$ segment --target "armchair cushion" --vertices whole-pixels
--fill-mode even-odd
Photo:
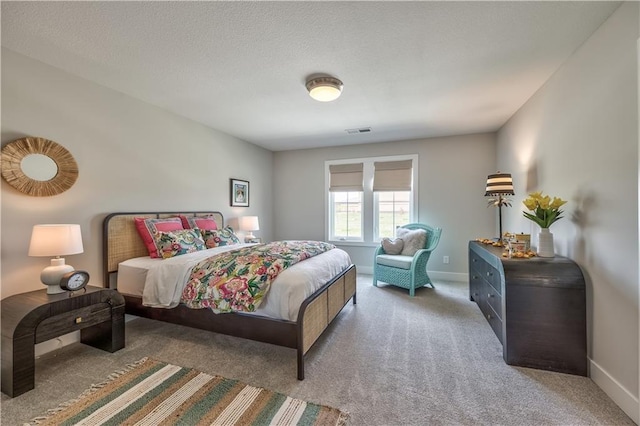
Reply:
[[[386,238],[382,238],[381,245],[385,253],[389,255],[400,255],[404,247],[404,241],[400,238],[393,240]]]
[[[376,258],[376,262],[378,265],[382,265],[408,270],[411,268],[413,260],[414,260],[413,256],[393,255],[377,255]]]
[[[400,254],[404,256],[412,256],[419,250],[425,248],[427,240],[427,232],[423,229],[419,229],[411,230],[403,227],[397,229],[396,233],[397,237],[398,237],[404,241],[404,246]]]

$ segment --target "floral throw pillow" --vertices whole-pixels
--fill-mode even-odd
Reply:
[[[158,231],[153,236],[157,251],[160,256],[165,259],[205,249],[204,241],[199,229],[185,229],[187,230],[166,231]]]
[[[160,258],[163,256],[158,253],[154,238],[154,234],[161,231],[166,232],[174,231],[184,229],[180,218],[174,218],[156,219],[152,218],[136,217],[134,219],[136,228],[144,243],[148,251],[151,258]]]
[[[227,226],[222,229],[212,230],[203,230],[203,237],[207,248],[211,248],[220,246],[224,246],[237,244],[241,243],[239,239],[235,234],[233,230],[230,226]]]

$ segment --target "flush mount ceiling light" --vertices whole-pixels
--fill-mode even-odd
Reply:
[[[306,83],[306,87],[311,97],[316,100],[322,102],[328,102],[337,99],[340,95],[342,90],[343,84],[341,80],[331,77],[318,77],[308,80]]]

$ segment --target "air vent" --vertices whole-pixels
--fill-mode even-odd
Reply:
[[[346,129],[346,132],[349,134],[354,134],[369,133],[372,131],[370,127],[366,127],[364,128],[350,129]]]

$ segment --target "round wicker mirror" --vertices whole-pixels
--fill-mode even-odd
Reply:
[[[51,196],[59,194],[69,189],[76,182],[78,175],[78,166],[71,153],[58,143],[47,139],[35,137],[25,137],[11,142],[3,147],[1,164],[2,170],[2,177],[13,187],[23,193],[34,196]]]

